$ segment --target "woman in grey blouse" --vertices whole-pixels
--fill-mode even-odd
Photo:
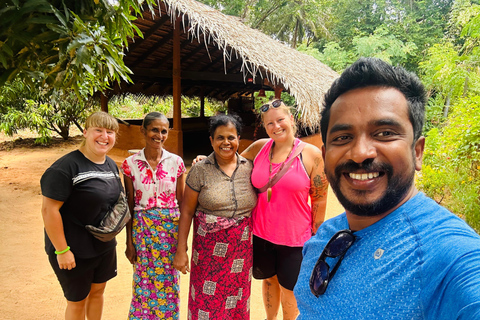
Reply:
[[[192,167],[187,177],[184,198],[181,208],[177,251],[174,261],[174,267],[183,273],[190,271],[190,286],[188,310],[190,319],[249,319],[249,302],[251,282],[252,254],[252,236],[251,211],[255,206],[257,198],[256,193],[250,182],[252,163],[237,153],[242,124],[233,116],[220,115],[210,119],[210,140],[214,151],[203,161]],[[187,251],[187,240],[192,220],[194,224],[191,271],[189,267]]]

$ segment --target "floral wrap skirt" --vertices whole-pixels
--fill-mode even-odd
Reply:
[[[179,274],[173,267],[173,261],[176,251],[178,231],[179,209],[163,209],[155,208],[155,209],[135,211],[132,226],[132,235],[138,259],[134,265],[133,284],[133,296],[129,313],[129,319],[179,319]]]

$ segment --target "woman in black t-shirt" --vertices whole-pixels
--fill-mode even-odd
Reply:
[[[114,147],[119,126],[115,118],[104,112],[95,112],[87,118],[83,134],[85,139],[80,148],[62,157],[46,170],[41,179],[41,186],[43,198],[42,213],[45,229],[45,248],[54,271],[61,285],[67,300],[65,319],[76,318],[101,318],[103,306],[103,295],[107,280],[116,276],[116,241],[103,242],[94,238],[85,228],[85,224],[98,225],[110,206],[114,205],[122,189],[119,179],[118,169],[114,161],[105,155]]]

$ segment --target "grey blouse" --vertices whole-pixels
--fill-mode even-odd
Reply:
[[[213,151],[207,158],[193,166],[190,170],[185,183],[193,190],[199,193],[197,210],[212,215],[231,218],[250,216],[252,211],[256,204],[257,196],[250,179],[253,163],[237,153],[237,165],[231,177],[225,174],[218,165]]]

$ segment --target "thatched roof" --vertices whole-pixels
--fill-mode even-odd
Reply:
[[[139,19],[134,22],[144,34],[144,39],[136,37],[130,45],[124,61],[134,73],[132,79],[136,84],[129,89],[136,88],[137,92],[163,94],[169,94],[171,89],[171,79],[172,61],[173,25],[179,20],[182,31],[181,40],[182,94],[211,96],[224,101],[234,94],[244,94],[264,88],[271,89],[275,86],[280,86],[296,98],[301,122],[307,127],[318,127],[320,110],[322,106],[324,94],[338,74],[315,58],[299,52],[273,39],[257,30],[245,26],[238,18],[225,15],[214,9],[193,0],[163,0],[153,17],[148,9],[143,13],[143,19]],[[119,91],[135,91],[126,89],[124,85]]]

